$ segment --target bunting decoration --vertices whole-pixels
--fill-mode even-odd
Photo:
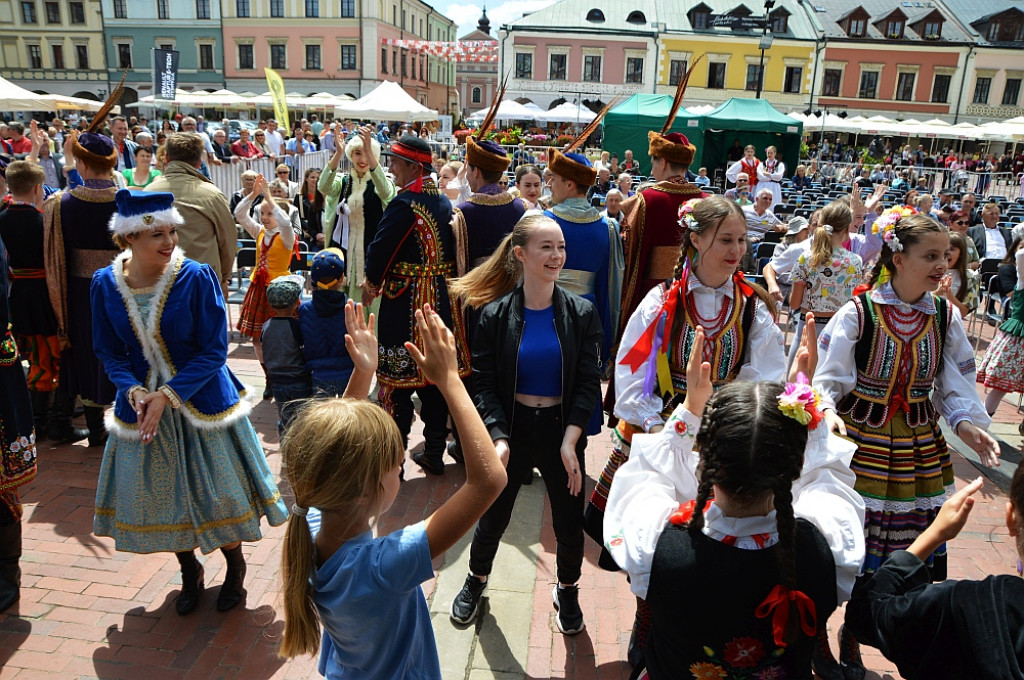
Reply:
[[[381,38],[381,44],[411,50],[451,62],[463,62],[494,63],[498,62],[498,41],[436,41]]]

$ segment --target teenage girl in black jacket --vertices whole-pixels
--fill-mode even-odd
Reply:
[[[600,391],[602,329],[595,305],[555,285],[565,261],[565,241],[557,222],[537,212],[527,212],[487,262],[450,286],[451,292],[473,307],[484,306],[473,340],[474,401],[508,473],[508,486],[478,522],[471,548],[469,577],[452,604],[451,619],[466,625],[475,618],[500,540],[508,524],[524,474],[535,466],[541,471],[549,496],[557,544],[556,559],[558,581],[553,594],[557,625],[564,634],[576,634],[585,628],[576,590],[583,559],[583,495],[585,431]]]

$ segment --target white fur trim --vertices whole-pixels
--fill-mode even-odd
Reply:
[[[114,409],[108,409],[104,416],[104,422],[106,430],[112,435],[121,439],[132,440],[139,440],[140,436],[137,423],[133,424],[124,422],[117,418],[114,414]]]
[[[108,230],[112,233],[124,236],[150,230],[159,225],[172,225],[179,226],[185,223],[180,213],[173,206],[168,209],[126,217],[116,213],[109,219]]]

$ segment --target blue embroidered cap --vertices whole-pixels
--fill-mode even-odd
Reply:
[[[125,189],[120,189],[115,196],[117,211],[110,219],[108,227],[109,231],[120,236],[125,236],[154,228],[159,225],[181,225],[185,221],[173,205],[174,197],[171,192],[153,192]]]

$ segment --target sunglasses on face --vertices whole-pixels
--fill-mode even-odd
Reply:
[[[275,174],[282,175],[288,175],[291,173],[288,171],[280,171]]]
[[[956,220],[958,221],[954,221],[954,224],[961,225],[965,225],[969,223],[965,220]]]

